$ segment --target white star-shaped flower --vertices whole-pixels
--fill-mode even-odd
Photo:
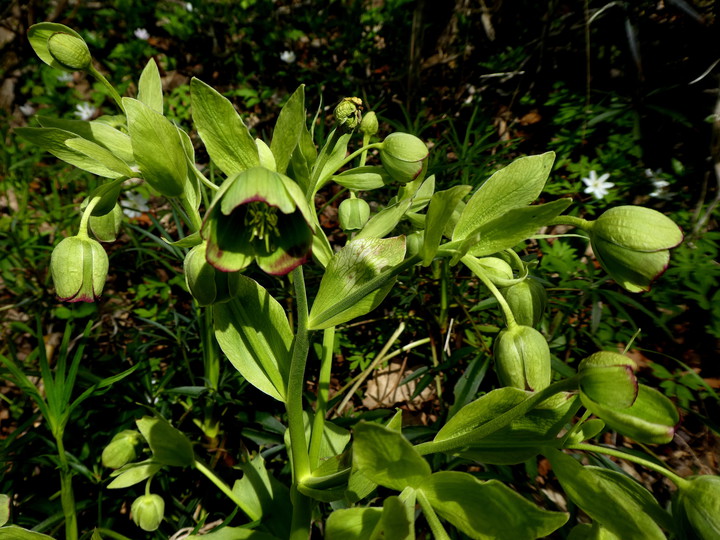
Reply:
[[[150,38],[150,35],[148,31],[144,28],[138,28],[134,30],[134,36],[138,39],[146,41]]]
[[[125,200],[121,206],[124,214],[129,218],[138,218],[145,212],[149,211],[148,201],[141,195],[135,192],[130,191],[125,194]]]
[[[95,115],[97,113],[97,109],[89,103],[83,103],[76,105],[76,110],[74,113],[77,117],[84,121],[88,121],[92,119]]]
[[[610,176],[608,172],[598,177],[596,171],[591,170],[586,178],[582,178],[582,182],[587,186],[584,190],[584,193],[591,194],[597,199],[603,199],[609,192],[609,188],[613,187],[615,184],[607,181]]]
[[[74,78],[73,73],[67,72],[63,72],[56,77],[56,80],[61,83],[73,82]]]
[[[285,62],[289,64],[295,62],[296,58],[295,52],[287,50],[286,51],[282,51],[280,54],[280,59]]]
[[[30,103],[26,103],[25,105],[19,106],[19,108],[23,115],[28,116],[32,116],[35,112],[35,108]]]

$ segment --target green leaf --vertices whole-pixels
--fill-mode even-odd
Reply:
[[[66,26],[58,23],[43,22],[31,26],[27,32],[28,39],[37,56],[44,62],[54,68],[66,71],[68,70],[57,62],[50,53],[48,49],[48,39],[55,33],[62,33],[69,34],[78,38],[83,39],[77,32]]]
[[[226,527],[199,535],[191,535],[186,538],[189,540],[277,540],[279,538],[270,534],[251,529],[236,527]]]
[[[426,207],[430,202],[435,190],[435,176],[432,175],[421,182],[423,183],[413,192],[411,189],[408,193],[409,184],[404,185],[399,192],[402,195],[401,198],[412,198],[412,203],[408,211],[408,212],[417,213]]]
[[[248,382],[263,392],[281,401],[285,400],[287,379],[290,361],[290,350],[293,338],[293,334],[283,308],[265,289],[252,279],[239,275],[237,298],[225,303],[214,305],[215,335],[223,351],[234,366]]]
[[[502,540],[531,539],[547,536],[567,522],[569,514],[543,510],[497,480],[483,482],[468,473],[444,471],[433,474],[424,480],[418,489],[424,493],[433,508],[443,518],[473,539]]]
[[[432,262],[440,244],[446,224],[461,200],[468,194],[472,187],[464,185],[458,185],[444,191],[437,192],[431,198],[425,222],[425,229],[424,240],[421,253],[423,257],[423,265],[427,266]]]
[[[292,516],[292,506],[288,489],[271,475],[266,469],[264,459],[259,454],[249,461],[243,461],[240,466],[244,474],[240,480],[236,481],[233,487],[233,493],[245,503],[241,506],[251,520],[259,520],[264,518],[270,532],[280,538],[288,538]]]
[[[332,177],[332,181],[342,186],[352,190],[365,191],[382,187],[391,181],[388,174],[382,166],[364,166],[348,170]]]
[[[535,201],[541,192],[549,175],[555,156],[554,152],[548,152],[540,155],[523,157],[516,160],[506,167],[493,174],[475,193],[468,202],[463,213],[458,222],[453,235],[453,240],[465,238],[482,226],[502,216],[512,209],[526,206]]]
[[[165,465],[182,467],[194,465],[195,460],[191,443],[184,434],[175,428],[164,418],[145,416],[135,421],[138,429],[148,443],[153,454],[153,461]]]
[[[54,128],[16,128],[15,133],[30,142],[39,146],[52,154],[58,158],[74,166],[102,177],[111,178],[115,179],[124,176],[124,175],[111,169],[104,164],[65,144],[67,140],[77,138],[76,134],[65,130]]]
[[[11,525],[12,526],[0,527],[0,540],[53,540],[52,537],[44,534],[28,530],[17,526]]]
[[[162,84],[158,68],[153,58],[151,58],[146,65],[141,74],[138,87],[138,95],[137,99],[158,113],[163,114],[163,99]]]
[[[353,240],[337,253],[328,264],[309,315],[309,328],[315,330],[337,325],[366,314],[379,305],[388,293],[395,281],[394,277],[372,289],[360,300],[354,302],[341,311],[337,311],[339,303],[353,293],[368,285],[390,268],[402,263],[405,252],[405,241],[404,236],[386,239],[367,239]]]
[[[581,393],[583,404],[594,414],[600,418],[611,428],[639,442],[646,444],[665,444],[670,442],[673,438],[679,419],[678,411],[673,404],[666,396],[656,389],[640,384],[635,402],[630,407],[620,408],[614,408],[600,405]]]
[[[550,203],[526,207],[509,209],[503,214],[485,223],[472,231],[461,250],[467,249],[467,253],[477,257],[490,255],[511,248],[530,237],[560,214],[571,204],[572,200],[567,198],[557,200]],[[477,242],[473,238],[480,238]],[[457,234],[457,229],[454,238]]]
[[[314,188],[314,193],[327,182],[338,169],[345,160],[347,153],[347,146],[351,137],[350,133],[341,134],[333,148],[327,147],[334,139],[335,130],[333,130],[328,137],[326,144],[322,149],[317,159],[313,168],[313,175],[317,175],[318,179]],[[316,169],[322,165],[322,170],[318,173]]]
[[[594,418],[584,422],[581,427],[566,440],[566,445],[577,444],[597,436],[605,427],[605,422],[598,418]]]
[[[11,500],[9,496],[5,494],[0,494],[0,527],[4,526],[9,520],[11,504]]]
[[[383,238],[395,228],[412,204],[412,199],[406,199],[395,203],[385,208],[373,216],[366,224],[360,232],[355,235],[354,240],[364,239]]]
[[[124,162],[120,159],[114,156],[111,151],[93,142],[80,138],[70,138],[65,141],[66,146],[83,154],[89,158],[94,160],[121,176],[130,178],[136,176],[133,170]]]
[[[579,524],[574,526],[566,540],[622,540],[614,534],[596,522],[592,524]]]
[[[193,111],[193,120],[196,128],[211,158],[224,173],[229,176],[259,165],[258,149],[256,143],[230,101],[206,84],[194,77],[191,82],[191,100]]]
[[[364,508],[352,508],[335,510],[328,518],[326,524],[325,540],[366,540],[371,537],[374,529],[381,520],[383,509],[374,507],[368,507]]]
[[[42,127],[59,129],[73,133],[83,138],[100,145],[106,148],[125,163],[131,165],[135,163],[130,137],[121,131],[99,120],[87,122],[87,121],[38,116],[37,119]]]
[[[129,131],[135,159],[145,180],[155,189],[162,194],[169,197],[179,196],[184,192],[187,176],[187,168],[185,152],[177,129],[169,120],[162,115],[141,102],[130,98],[122,98],[123,106],[127,114]]]
[[[410,506],[403,503],[400,497],[396,496],[391,496],[384,499],[383,504],[383,511],[379,522],[373,531],[372,538],[379,539],[408,540],[414,540],[415,536],[414,531],[414,504]]]
[[[297,145],[292,154],[290,164],[292,171],[290,175],[298,184],[304,193],[310,192],[311,174],[312,168],[317,158],[317,151],[314,142],[305,122],[303,122]]]
[[[117,489],[130,487],[143,481],[157,473],[164,465],[150,459],[142,462],[130,463],[111,473],[111,477],[116,477],[108,486],[108,489]]]
[[[305,122],[304,89],[304,85],[301,85],[291,96],[283,107],[276,122],[270,146],[270,148],[275,158],[277,166],[277,171],[284,174],[290,161],[291,156],[297,145]]]
[[[354,428],[353,459],[353,466],[360,470],[363,475],[377,484],[400,491],[408,487],[418,487],[432,472],[427,462],[400,433],[376,424],[361,422]]]
[[[665,521],[664,512],[649,492],[630,478],[618,472],[589,466],[582,466],[577,460],[556,450],[548,450],[546,454],[561,485],[568,497],[591,517],[620,538],[643,540],[660,540],[666,538],[655,520]]]

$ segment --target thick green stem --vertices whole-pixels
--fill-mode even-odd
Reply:
[[[580,443],[567,446],[564,448],[608,455],[629,461],[638,464],[665,476],[678,486],[686,484],[686,480],[666,468],[648,460],[618,450],[600,446],[583,443]]]
[[[329,394],[329,386],[334,348],[335,326],[324,329],[323,340],[323,349],[318,381],[318,390],[316,407],[311,436],[309,455],[311,469],[315,469],[319,463],[319,454],[322,441]]]
[[[125,112],[121,97],[115,89],[110,83],[95,67],[91,65],[88,70],[90,74],[94,76],[97,80],[103,84],[117,104],[123,113]]]
[[[567,225],[589,231],[592,228],[593,222],[580,218],[568,215],[563,215],[553,218],[549,224],[550,226],[559,225]]]
[[[215,472],[202,462],[196,459],[194,465],[203,474],[223,493],[229,498],[253,521],[260,519],[262,516],[258,515],[253,509],[248,507],[243,500],[238,497],[227,484],[214,473]]]
[[[494,283],[490,280],[482,267],[476,258],[472,256],[466,255],[461,260],[480,280],[493,295],[496,299],[502,310],[507,327],[510,328],[517,326],[513,313],[509,305]]]
[[[529,397],[519,404],[506,412],[479,426],[453,438],[437,442],[431,441],[419,444],[414,448],[422,455],[440,452],[447,452],[459,449],[480,440],[505,427],[515,420],[526,414],[540,403],[555,394],[577,388],[578,377],[576,376],[555,383]]]
[[[78,540],[78,527],[74,496],[72,484],[72,475],[64,448],[61,434],[55,434],[60,468],[61,494],[61,502],[65,523],[65,534],[66,540]]]
[[[422,509],[435,540],[450,540],[449,536],[424,493],[420,489],[417,492],[417,499]]]

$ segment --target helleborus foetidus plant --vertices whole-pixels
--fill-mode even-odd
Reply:
[[[427,177],[428,149],[421,139],[407,133],[380,134],[377,118],[356,96],[342,99],[335,110],[336,127],[319,147],[309,124],[302,85],[290,96],[278,117],[269,142],[254,137],[228,99],[196,78],[190,84],[194,127],[207,153],[222,174],[220,186],[207,179],[196,162],[192,138],[163,115],[163,92],[157,67],[152,59],[139,77],[137,97],[123,97],[111,92],[119,108],[113,122],[37,118],[41,127],[16,129],[17,134],[73,165],[107,179],[85,204],[80,222],[81,270],[70,286],[63,281],[62,267],[79,264],[59,255],[52,266],[59,295],[93,299],[100,291],[100,272],[86,262],[85,252],[96,253],[87,223],[113,212],[124,179],[139,178],[184,211],[186,231],[174,246],[189,250],[183,265],[189,291],[212,316],[215,335],[226,358],[255,389],[283,403],[291,485],[281,489],[258,453],[243,460],[243,475],[231,489],[204,462],[202,452],[164,418],[147,416],[136,422],[152,457],[132,463],[140,436],[122,434],[111,441],[106,461],[114,470],[109,488],[122,489],[146,481],[146,494],[132,503],[133,520],[146,531],[163,525],[163,496],[149,492],[151,479],[166,467],[189,467],[208,477],[241,511],[222,534],[246,538],[309,538],[314,515],[327,517],[323,529],[327,538],[414,538],[416,509],[420,509],[435,538],[447,538],[450,526],[472,538],[536,538],[548,535],[568,522],[569,513],[538,506],[498,480],[482,481],[468,472],[435,470],[425,456],[439,452],[484,464],[518,464],[545,454],[550,460],[567,497],[594,521],[578,526],[575,536],[609,534],[622,538],[662,538],[674,532],[673,517],[692,535],[707,538],[716,523],[695,506],[717,507],[718,483],[683,479],[651,459],[586,442],[608,427],[648,445],[670,441],[679,418],[674,407],[662,394],[637,382],[632,361],[621,354],[602,351],[583,360],[576,375],[565,378],[553,372],[548,345],[538,327],[548,296],[514,249],[548,225],[572,225],[586,231],[601,266],[623,287],[632,292],[646,290],[667,264],[669,252],[683,237],[675,223],[652,209],[629,206],[611,209],[593,222],[564,214],[571,199],[536,204],[555,161],[553,152],[519,158],[484,181],[477,190],[463,185],[437,191],[435,177]],[[495,366],[502,386],[480,397],[455,404],[432,438],[413,445],[404,437],[399,413],[386,425],[358,422],[350,432],[327,419],[335,327],[367,314],[382,303],[400,274],[415,266],[428,266],[438,259],[468,268],[497,302],[504,326],[495,345]],[[81,69],[99,77],[78,33],[57,24],[42,23],[29,29],[30,42],[42,61],[62,69]],[[641,464],[673,480],[681,489],[671,517],[638,483],[612,470],[581,464],[582,453],[604,454]],[[340,222],[347,235],[341,245],[332,245],[320,226],[314,195],[333,181],[349,192],[340,205]],[[243,273],[254,263],[265,273],[292,278],[294,317],[259,283]],[[305,401],[308,351],[314,341],[322,351],[314,406]],[[307,297],[303,267],[311,264],[323,275],[315,297]],[[379,187],[392,193],[387,203],[373,212],[368,202]],[[116,213],[101,235],[105,242],[117,233]],[[378,501],[376,488],[396,493]],[[358,150],[347,151],[355,136]],[[255,530],[237,528],[252,521]]]

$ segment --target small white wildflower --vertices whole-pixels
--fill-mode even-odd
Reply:
[[[88,121],[92,119],[95,115],[97,113],[97,109],[89,103],[83,103],[76,105],[76,110],[74,113],[77,117],[84,121]]]
[[[19,108],[23,115],[28,116],[32,116],[35,112],[35,108],[29,103],[25,103],[25,104],[19,107]]]
[[[122,205],[124,214],[131,219],[140,217],[145,212],[149,211],[148,201],[141,194],[130,191],[125,194],[125,200]]]
[[[609,192],[609,188],[613,187],[615,183],[608,182],[610,175],[607,173],[603,174],[598,178],[596,171],[591,170],[587,178],[582,178],[582,182],[587,186],[584,190],[584,193],[591,194],[597,199],[603,199]]]
[[[193,5],[191,2],[187,2],[185,5],[185,9],[189,12],[192,12],[194,8],[193,9]]]
[[[56,77],[56,80],[61,83],[73,82],[74,78],[73,73],[67,72],[63,72]]]
[[[146,41],[150,38],[150,34],[149,33],[145,28],[138,28],[133,31],[134,35],[137,39]]]
[[[295,62],[296,58],[296,54],[292,51],[287,50],[280,53],[280,59],[285,62],[289,64]]]

